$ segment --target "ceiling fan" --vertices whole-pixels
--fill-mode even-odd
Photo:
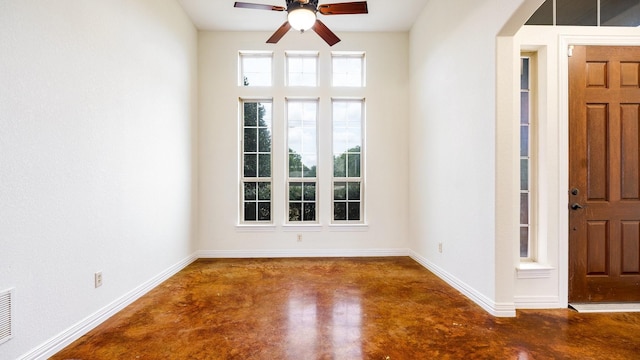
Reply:
[[[318,5],[318,0],[286,0],[286,7],[242,2],[235,2],[234,7],[241,8],[275,11],[287,11],[288,15],[287,21],[283,24],[276,31],[267,41],[267,43],[276,43],[292,28],[303,32],[311,29],[317,33],[331,47],[341,40],[323,23],[317,19],[317,13],[324,15],[368,14],[367,1],[325,4]]]

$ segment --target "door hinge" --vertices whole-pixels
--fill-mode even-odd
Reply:
[[[568,51],[567,53],[568,57],[572,57],[573,53],[574,46],[573,45],[569,45],[571,46],[568,46]]]

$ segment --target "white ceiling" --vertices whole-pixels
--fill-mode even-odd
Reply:
[[[239,8],[234,8],[234,0],[179,0],[182,6],[190,17],[197,28],[201,30],[232,31],[275,31],[286,19],[286,12],[270,11]],[[408,31],[426,4],[430,0],[367,0],[369,14],[326,16],[319,14],[318,18],[335,32],[342,31],[383,32]],[[245,2],[282,6],[286,6],[285,0],[241,0]],[[343,2],[350,2],[355,0],[320,0],[320,4]]]

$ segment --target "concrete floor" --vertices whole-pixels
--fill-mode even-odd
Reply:
[[[389,258],[313,259],[234,259],[198,260],[51,358],[56,359],[359,359],[389,360],[412,359],[640,359],[640,313],[580,314],[568,309],[518,311],[516,318],[494,318],[409,257]]]

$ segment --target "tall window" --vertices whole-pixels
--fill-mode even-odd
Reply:
[[[531,259],[533,255],[532,229],[531,225],[532,203],[532,170],[533,166],[532,147],[531,148],[533,134],[531,121],[532,97],[531,85],[532,81],[531,73],[533,62],[531,56],[521,56],[521,79],[520,94],[521,106],[519,123],[520,125],[520,229],[520,257],[526,259]]]
[[[315,87],[318,83],[318,75],[317,68],[318,52],[286,52],[287,70],[287,86],[298,86]]]
[[[357,228],[365,223],[364,145],[365,93],[365,52],[328,51],[323,57],[319,51],[239,51],[238,56],[238,89],[241,98],[239,107],[240,169],[238,217],[238,225],[242,228],[272,228],[276,220],[291,228],[317,228],[322,220],[337,226],[352,225]],[[337,93],[349,92],[349,98],[337,98]],[[274,64],[282,64],[281,72]]]
[[[243,118],[242,127],[243,136],[242,147],[242,197],[243,211],[242,218],[244,222],[272,222],[272,216],[272,101],[263,101],[243,100],[242,104]]]
[[[364,53],[356,52],[334,52],[332,55],[332,85],[336,87],[363,87],[365,82]]]
[[[318,163],[317,144],[318,139],[317,134],[318,100],[292,100],[287,100],[288,146],[288,218],[289,222],[317,222],[317,167]]]
[[[333,221],[337,223],[342,222],[361,222],[363,218],[362,214],[363,210],[362,192],[363,188],[362,165],[363,142],[362,129],[364,100],[333,100],[333,193],[332,199],[333,205]]]
[[[273,54],[269,52],[240,52],[240,86],[272,86],[272,60]]]

